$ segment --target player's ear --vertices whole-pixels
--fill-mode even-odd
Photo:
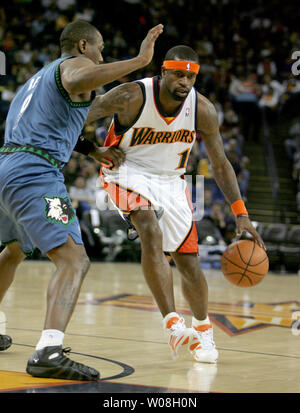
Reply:
[[[166,73],[166,69],[162,66],[161,67],[161,71],[162,77],[164,77]]]
[[[81,39],[80,41],[79,39],[78,46],[79,51],[81,54],[85,54],[86,50],[86,46],[87,42],[85,39]]]

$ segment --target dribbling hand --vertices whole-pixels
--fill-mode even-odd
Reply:
[[[244,231],[249,233],[253,236],[253,240],[262,248],[266,251],[266,248],[262,239],[258,232],[256,231],[251,222],[249,218],[245,216],[241,216],[236,218],[237,234],[237,236],[239,239]]]

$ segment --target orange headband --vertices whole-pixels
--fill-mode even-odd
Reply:
[[[166,59],[163,63],[163,67],[166,69],[181,70],[192,72],[196,74],[198,74],[200,67],[200,65],[196,63],[187,61],[167,60]]]

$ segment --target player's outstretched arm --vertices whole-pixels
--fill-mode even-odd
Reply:
[[[97,119],[109,116],[116,114],[121,125],[125,127],[129,126],[136,118],[143,104],[143,96],[141,88],[138,84],[133,82],[134,83],[125,83],[111,90],[105,94],[97,97],[93,102],[88,115],[87,124]],[[125,156],[121,149],[112,147],[99,147],[91,142],[82,142],[80,145],[80,138],[75,148],[75,150],[90,156],[100,163],[117,168],[125,161]],[[83,150],[79,147],[83,147]]]
[[[198,106],[197,127],[200,132],[205,145],[212,168],[213,175],[219,187],[230,204],[231,205],[237,201],[242,199],[239,188],[235,172],[225,153],[221,136],[219,131],[218,116],[214,105],[203,96],[198,93]],[[236,221],[237,229],[237,236],[241,236],[243,231],[249,232],[254,238],[259,245],[263,248],[265,247],[262,239],[253,226],[249,218],[241,215],[237,217]]]
[[[74,95],[78,95],[89,92],[118,79],[128,74],[146,66],[150,63],[153,57],[155,42],[163,30],[163,25],[159,24],[150,30],[141,44],[139,54],[134,58],[118,62],[97,65],[89,59],[82,56],[64,62],[64,66],[61,74],[62,84],[69,94]]]
[[[95,98],[91,106],[86,120],[86,124],[90,123],[100,118],[102,118],[117,114],[120,124],[125,127],[131,124],[136,117],[143,103],[143,95],[140,87],[137,83],[131,82],[133,83],[125,83],[112,89],[104,95],[100,95]]]

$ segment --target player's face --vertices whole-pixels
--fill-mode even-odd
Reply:
[[[98,31],[94,42],[93,43],[87,42],[86,45],[85,52],[85,56],[92,60],[95,64],[99,64],[103,62],[102,51],[104,47],[104,44],[103,39],[100,33]]]
[[[163,69],[162,74],[162,78],[164,82],[166,88],[173,99],[179,101],[184,101],[195,83],[197,75],[195,73],[182,70],[169,70]]]

